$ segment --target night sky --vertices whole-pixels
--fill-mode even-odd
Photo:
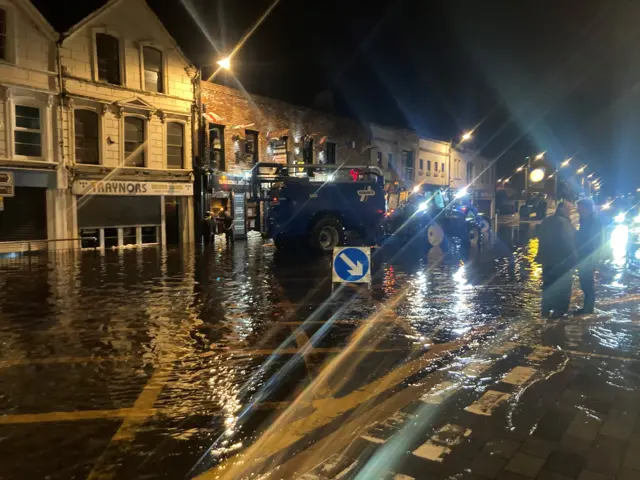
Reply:
[[[511,172],[526,156],[544,150],[551,162],[575,155],[575,164],[586,163],[605,179],[605,188],[622,192],[639,187],[640,117],[640,2],[632,0],[395,0],[282,0],[234,58],[234,76],[220,75],[215,80],[234,86],[238,82],[249,91],[312,107],[318,93],[333,91],[337,112],[385,124],[411,127],[424,135],[447,140],[477,126],[474,145],[490,158],[497,158],[499,175]],[[204,67],[228,53],[270,4],[269,0],[147,0],[194,63]],[[38,0],[35,4],[61,31],[79,19],[61,10],[61,2]],[[74,11],[75,16],[101,2],[83,0]]]

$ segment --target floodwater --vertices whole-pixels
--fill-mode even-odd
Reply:
[[[484,341],[479,332],[498,331],[516,320],[538,315],[540,270],[532,264],[536,247],[526,227],[501,230],[500,241],[477,252],[431,250],[427,256],[408,251],[375,253],[372,286],[332,288],[329,258],[290,258],[254,237],[229,247],[223,241],[205,249],[163,251],[156,248],[0,260],[0,475],[1,479],[150,478],[188,478],[216,466],[257,441],[285,410],[293,422],[306,414],[304,397],[340,399],[367,388],[399,366],[439,345]],[[637,322],[631,321],[635,306],[620,304],[616,321],[593,325],[589,341],[593,350],[622,349],[630,355],[640,350]],[[619,267],[611,267],[601,278],[602,290],[610,300],[636,294],[635,282]],[[411,383],[435,369],[411,372]],[[309,438],[322,437],[323,433],[313,429]],[[283,441],[283,448],[301,444]]]

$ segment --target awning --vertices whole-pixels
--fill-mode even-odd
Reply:
[[[213,123],[221,123],[222,121],[222,117],[212,112],[203,112],[202,115],[208,122]]]

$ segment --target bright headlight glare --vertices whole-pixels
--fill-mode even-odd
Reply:
[[[640,249],[636,250],[635,255],[634,253],[635,259],[640,260]]]
[[[613,230],[610,238],[610,242],[612,249],[616,252],[625,252],[628,240],[628,227],[624,225],[617,225]]]
[[[419,204],[418,209],[418,211],[422,211],[426,210],[428,204],[428,200]]]
[[[623,223],[625,221],[626,217],[625,213],[623,213],[621,212],[614,217],[615,222],[619,223]]]
[[[640,215],[636,215],[638,216],[634,217],[633,222],[636,223],[640,223]]]

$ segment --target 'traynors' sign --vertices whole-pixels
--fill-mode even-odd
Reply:
[[[73,183],[72,190],[73,194],[80,195],[90,194],[97,195],[141,196],[159,196],[163,195],[178,196],[189,196],[193,195],[193,184],[188,183],[148,182],[124,181],[98,181],[78,180]]]

